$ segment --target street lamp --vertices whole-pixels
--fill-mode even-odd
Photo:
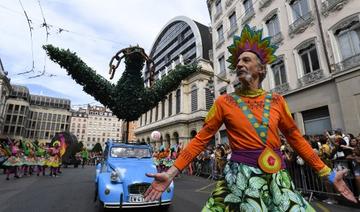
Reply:
[[[213,76],[214,76],[221,81],[226,82],[228,84],[230,84],[230,80],[229,79],[225,79],[216,75],[213,75],[208,81],[207,86],[206,84],[206,89],[210,89],[209,90],[214,98],[215,94],[215,90]]]

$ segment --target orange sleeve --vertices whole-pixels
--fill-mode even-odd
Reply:
[[[281,117],[279,123],[279,128],[280,130],[286,138],[291,147],[299,154],[301,158],[305,160],[311,167],[317,171],[320,176],[328,175],[330,173],[331,169],[324,164],[317,154],[312,148],[308,142],[304,139],[291,115],[291,114],[286,102],[282,96],[281,99]]]
[[[215,102],[209,111],[205,120],[204,124],[202,128],[198,133],[181,152],[179,156],[174,163],[174,166],[181,171],[199,154],[206,148],[207,144],[213,137],[223,123],[223,113],[221,108],[220,97]]]

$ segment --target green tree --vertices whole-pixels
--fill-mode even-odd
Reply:
[[[142,77],[142,71],[145,61],[143,48],[137,47],[131,47],[123,50],[130,53],[124,54],[125,58],[125,70],[116,85],[111,83],[88,66],[74,53],[69,50],[60,49],[51,45],[45,45],[44,48],[52,61],[58,63],[62,68],[66,69],[69,75],[79,84],[83,86],[83,90],[92,96],[98,101],[108,108],[120,119],[130,122],[138,119],[141,115],[157,105],[161,100],[165,99],[167,94],[175,89],[180,85],[181,81],[200,69],[197,64],[185,65],[177,65],[175,69],[168,74],[149,88],[144,88],[144,81]]]
[[[102,150],[103,152],[102,147],[100,143],[96,143],[92,149],[91,151],[94,152],[102,152]]]

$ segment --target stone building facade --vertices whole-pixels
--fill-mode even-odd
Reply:
[[[220,80],[215,80],[215,96],[225,92],[230,93],[234,91],[235,75],[230,72],[226,60],[229,56],[227,46],[231,45],[233,36],[239,35],[244,25],[247,24],[258,29],[263,28],[263,35],[272,35],[272,42],[280,46],[276,52],[279,59],[267,67],[267,76],[262,85],[265,89],[281,93],[286,99],[293,115],[302,133],[307,134],[321,134],[327,129],[335,129],[340,128],[346,131],[357,135],[360,131],[360,8],[360,4],[355,0],[235,0],[207,0],[212,26],[212,31],[214,71],[217,76],[228,79],[234,83],[228,84]],[[226,142],[226,134],[222,126],[217,136],[217,142]]]
[[[89,104],[87,108],[80,108],[76,110],[72,110],[71,123],[70,132],[76,135],[79,141],[83,142],[85,148],[92,149],[96,143],[100,143],[104,148],[107,139],[121,140],[122,133],[121,129],[122,121],[112,114],[110,110],[102,106],[90,106]]]
[[[5,110],[6,100],[10,94],[11,90],[10,80],[7,76],[7,72],[5,71],[0,57],[0,134],[2,134],[2,132],[4,125]]]

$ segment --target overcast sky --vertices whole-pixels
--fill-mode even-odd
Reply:
[[[91,67],[108,80],[108,65],[111,58],[119,49],[138,44],[148,53],[156,37],[165,24],[176,16],[186,16],[205,25],[211,25],[205,0],[100,0],[0,0],[0,55],[4,68],[8,73],[12,84],[18,84],[27,86],[32,94],[46,95],[70,99],[73,105],[92,103],[94,99],[83,91],[81,86],[76,84],[67,73],[56,64],[49,60],[41,46],[46,44],[46,29],[43,25],[44,19],[49,28],[48,43],[63,48],[68,48],[74,52]],[[32,34],[32,39],[27,21],[22,6],[31,20]],[[121,76],[117,71],[112,82],[116,83]],[[20,75],[17,74],[32,70],[34,60],[34,72]],[[45,75],[37,78],[30,78],[45,71]]]

